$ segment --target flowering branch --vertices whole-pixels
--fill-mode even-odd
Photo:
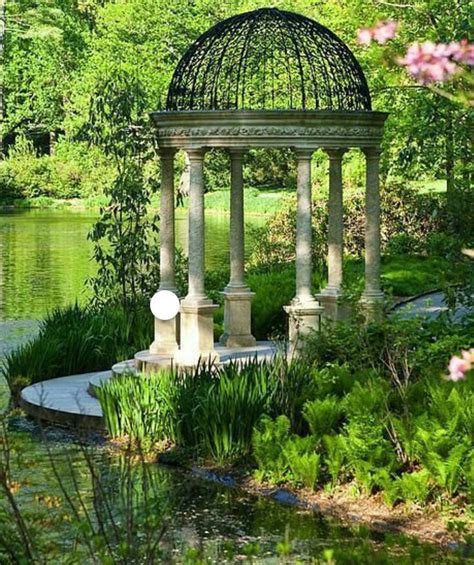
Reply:
[[[405,56],[389,59],[405,69],[409,75],[421,85],[442,96],[456,102],[465,102],[469,105],[474,105],[474,100],[468,92],[454,95],[438,85],[448,82],[457,76],[462,76],[470,83],[474,81],[467,71],[467,67],[474,66],[474,44],[470,44],[466,39],[459,42],[453,41],[448,44],[440,43],[435,43],[431,41],[415,42],[408,46]],[[398,22],[392,21],[381,21],[371,28],[363,28],[358,30],[358,40],[360,44],[368,47],[373,42],[383,45],[396,37],[399,26]]]

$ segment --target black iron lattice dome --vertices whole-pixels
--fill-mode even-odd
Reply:
[[[167,101],[167,111],[200,110],[257,109],[262,110],[285,109],[312,110],[371,110],[370,95],[365,77],[359,64],[349,48],[331,31],[315,21],[300,15],[272,8],[265,8],[231,17],[208,30],[192,44],[177,66],[170,85]]]

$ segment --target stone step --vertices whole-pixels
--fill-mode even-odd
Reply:
[[[133,375],[137,374],[137,368],[136,370],[135,360],[131,359],[133,360],[128,360],[117,363],[112,366],[112,372],[114,376],[129,375]]]

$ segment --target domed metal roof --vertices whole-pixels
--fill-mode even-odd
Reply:
[[[371,110],[370,95],[365,77],[359,64],[349,48],[331,31],[313,20],[297,14],[272,8],[265,8],[232,17],[211,28],[192,44],[177,66],[170,85],[167,101],[167,111],[194,110],[227,110],[231,109],[260,110],[290,109],[307,110]]]

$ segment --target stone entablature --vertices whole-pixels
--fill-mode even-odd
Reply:
[[[156,112],[151,114],[156,130],[159,147],[193,148],[198,147],[239,147],[237,146],[310,148],[321,147],[378,147],[382,141],[384,124],[388,113],[367,111],[355,112],[335,111],[254,111],[236,110],[229,111]]]

